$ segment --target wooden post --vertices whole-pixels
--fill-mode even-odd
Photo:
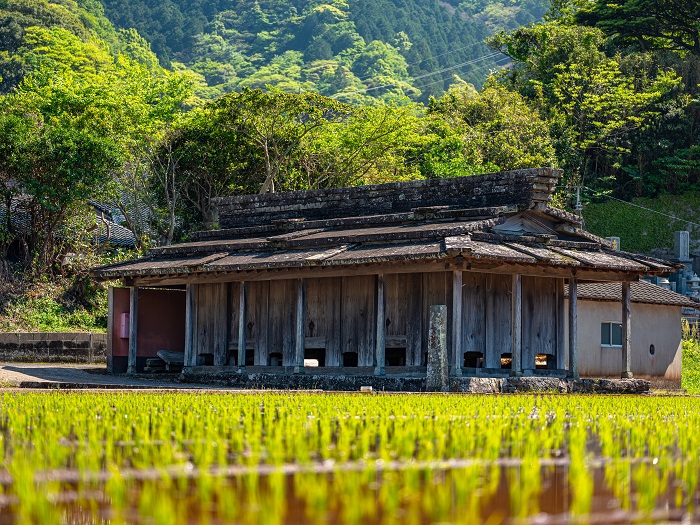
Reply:
[[[516,376],[522,375],[522,276],[519,274],[512,274],[511,315],[512,323],[511,327],[512,333],[512,358],[511,375]]]
[[[294,374],[304,373],[305,339],[304,326],[306,315],[306,284],[304,279],[298,279],[296,310],[296,321],[295,325],[296,329],[295,342],[295,359]]]
[[[138,323],[138,299],[139,287],[130,287],[130,295],[129,338],[127,374],[136,374],[137,345]]]
[[[564,279],[562,278],[556,278],[556,295],[557,293],[556,316],[556,363],[557,369],[562,370],[566,368],[566,340],[565,336],[566,328],[566,317]]]
[[[376,362],[374,374],[381,376],[385,375],[386,330],[386,311],[385,284],[383,274],[377,274],[377,294],[376,327],[376,335],[375,358]]]
[[[185,342],[184,363],[183,372],[187,372],[187,370],[197,364],[197,350],[195,346],[194,336],[195,332],[194,319],[195,319],[194,310],[195,305],[194,296],[194,285],[190,284],[186,284],[186,308],[185,331]]]
[[[114,306],[114,287],[110,286],[108,289],[108,298],[107,341],[106,354],[107,370],[110,374],[114,372],[113,351],[114,325],[115,317]]]
[[[462,367],[464,360],[464,355],[462,345],[462,323],[463,295],[462,291],[463,285],[463,273],[460,268],[459,270],[453,270],[452,313],[453,317],[452,334],[453,362],[453,375],[458,376],[462,376]]]
[[[622,362],[623,368],[621,376],[624,379],[630,379],[634,377],[631,371],[631,290],[630,281],[622,282]]]
[[[574,274],[569,280],[569,366],[568,377],[574,379],[579,379],[578,364],[578,353],[577,330],[577,279]]]
[[[239,372],[243,372],[245,369],[247,340],[246,341],[247,331],[247,281],[241,281],[239,288],[239,310],[238,315],[239,319],[238,334],[238,347],[237,364]]]

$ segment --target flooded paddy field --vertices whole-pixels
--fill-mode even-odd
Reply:
[[[700,472],[700,397],[380,395],[324,394],[137,394],[8,393],[0,397],[0,524],[151,524],[236,523],[247,524],[330,523],[334,524],[529,523],[537,524],[598,523],[700,523],[698,476]]]

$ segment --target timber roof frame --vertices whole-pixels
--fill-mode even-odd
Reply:
[[[675,270],[676,264],[644,256],[614,250],[611,242],[585,231],[578,216],[551,206],[550,201],[562,172],[549,168],[539,168],[449,179],[435,179],[367,186],[234,197],[216,200],[223,229],[193,233],[191,242],[153,248],[146,256],[136,260],[95,268],[91,274],[98,279],[123,279],[127,282],[177,284],[215,279],[240,280],[248,279],[285,278],[289,275],[327,275],[353,271],[389,273],[411,271],[410,264],[423,271],[440,271],[447,267],[506,273],[518,272],[533,275],[570,276],[576,273],[582,281],[637,280],[640,276],[665,274]]]

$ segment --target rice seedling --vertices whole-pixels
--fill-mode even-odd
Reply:
[[[541,511],[565,515],[573,521],[586,521],[588,514],[620,510],[649,521],[676,512],[693,516],[697,510],[700,437],[700,398],[686,397],[506,396],[363,396],[332,394],[28,394],[7,392],[0,397],[0,514],[14,523],[152,523],[172,525],[195,523],[313,523],[374,524],[481,521],[528,520]]]

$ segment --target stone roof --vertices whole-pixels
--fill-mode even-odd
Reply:
[[[144,258],[94,269],[92,274],[98,278],[185,277],[198,274],[272,271],[316,267],[341,267],[395,263],[391,270],[400,273],[399,264],[411,261],[426,263],[456,261],[470,269],[502,269],[513,266],[546,268],[547,273],[573,269],[592,280],[595,272],[627,273],[625,278],[666,273],[674,269],[674,264],[644,256],[614,251],[611,242],[584,231],[577,215],[551,207],[549,203],[561,173],[554,169],[540,168],[466,177],[405,182],[360,187],[235,197],[216,200],[223,229],[194,233],[192,242],[154,248]]]
[[[637,303],[692,307],[696,308],[700,305],[685,296],[658,286],[647,281],[632,282],[630,286],[631,296],[631,301]],[[606,283],[579,283],[577,296],[579,300],[606,301],[621,302],[622,298],[622,288],[621,283],[608,282]],[[568,285],[565,288],[565,296],[568,297]]]

